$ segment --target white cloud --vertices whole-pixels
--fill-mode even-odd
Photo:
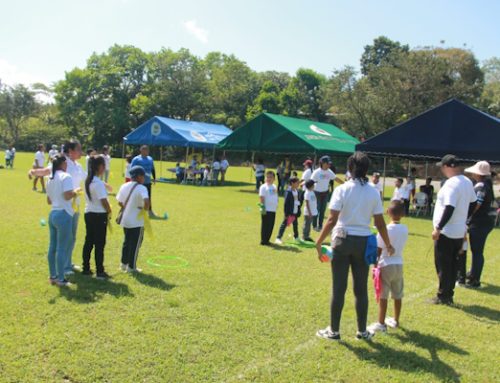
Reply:
[[[201,27],[197,24],[197,21],[193,19],[194,20],[189,20],[184,22],[183,25],[186,30],[198,40],[203,43],[206,44],[208,43],[208,36],[209,32],[205,29]]]

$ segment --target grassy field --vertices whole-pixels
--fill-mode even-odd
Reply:
[[[230,168],[228,178],[234,182],[230,186],[213,188],[164,184],[153,186],[153,205],[157,213],[169,212],[169,221],[153,221],[154,238],[146,237],[137,262],[145,273],[133,276],[118,271],[122,233],[117,226],[108,237],[104,264],[114,279],[107,281],[76,275],[70,288],[49,287],[47,264],[48,228],[39,224],[50,212],[44,195],[32,191],[26,173],[32,161],[32,154],[17,154],[15,170],[0,170],[0,206],[4,216],[1,222],[0,375],[0,382],[430,382],[436,381],[491,382],[500,381],[500,326],[500,230],[494,230],[487,243],[483,287],[478,290],[456,289],[456,307],[431,306],[425,301],[435,293],[436,281],[430,238],[431,224],[428,219],[406,218],[411,234],[405,254],[405,294],[401,329],[378,336],[370,343],[356,341],[354,304],[351,289],[347,292],[341,327],[343,340],[340,344],[315,338],[316,330],[329,324],[330,268],[318,262],[312,250],[288,245],[278,249],[259,246],[259,214],[248,168]],[[85,227],[81,216],[78,239],[73,259],[80,264]],[[121,162],[113,159],[111,184],[117,189],[121,182]],[[180,257],[190,264],[178,269],[179,260],[152,259],[163,267],[148,264],[146,259],[159,256]],[[369,322],[376,320],[377,309],[370,282]],[[116,202],[112,196],[112,204],[116,213]]]

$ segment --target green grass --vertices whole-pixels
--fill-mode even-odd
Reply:
[[[169,212],[169,221],[152,221],[155,237],[145,239],[138,262],[145,272],[135,277],[117,272],[123,234],[117,227],[107,239],[105,266],[114,278],[108,282],[76,276],[74,286],[64,289],[48,286],[46,254],[49,230],[38,223],[50,211],[43,195],[32,191],[25,173],[32,160],[32,154],[17,154],[15,171],[0,170],[0,204],[3,218],[1,222],[0,375],[0,382],[359,382],[419,382],[442,381],[489,382],[499,381],[500,259],[500,232],[495,229],[487,242],[483,289],[478,290],[456,289],[457,307],[431,306],[425,302],[435,293],[436,281],[430,238],[431,224],[427,219],[406,218],[411,234],[405,253],[405,298],[403,302],[402,328],[376,337],[372,343],[354,341],[355,325],[352,290],[347,292],[341,327],[344,341],[340,343],[327,342],[314,337],[316,330],[329,324],[330,268],[318,262],[313,250],[286,246],[279,250],[259,247],[259,214],[248,169],[231,167],[227,178],[240,183],[232,186],[213,188],[160,184],[153,188],[153,205],[158,213]],[[162,255],[181,257],[189,262],[189,267],[177,269],[158,268],[147,264],[147,258]],[[80,263],[84,226],[81,218],[74,260]],[[117,189],[121,181],[120,160],[113,160],[113,186]],[[375,320],[377,311],[370,282],[369,322]]]

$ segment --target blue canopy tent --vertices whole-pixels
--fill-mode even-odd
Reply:
[[[190,148],[207,149],[211,149],[215,152],[216,145],[223,139],[233,132],[230,129],[223,125],[191,121],[180,120],[159,116],[155,116],[150,119],[128,134],[123,139],[123,145],[130,145],[171,146],[186,147],[186,162]]]

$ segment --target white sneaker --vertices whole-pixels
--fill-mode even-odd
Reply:
[[[390,327],[392,328],[396,328],[400,325],[399,324],[395,319],[391,317],[387,317],[385,320],[385,324]]]
[[[335,332],[331,331],[331,327],[329,326],[324,329],[321,329],[317,331],[316,336],[317,336],[324,339],[331,340],[337,340],[337,341],[341,339],[340,334],[339,332]]]
[[[64,272],[65,276],[72,275],[73,275],[76,273],[72,270]]]
[[[142,269],[136,268],[135,269],[128,267],[127,269],[127,273],[141,273],[142,271]]]
[[[121,271],[126,272],[128,268],[128,265],[124,264],[120,264],[120,269]]]
[[[72,266],[72,270],[75,271],[80,271],[83,269],[78,265],[73,264]]]
[[[387,326],[378,322],[376,322],[367,327],[367,330],[371,333],[382,332],[386,332],[387,330]]]
[[[282,245],[283,243],[281,239],[279,238],[278,237],[275,241],[275,244]]]

